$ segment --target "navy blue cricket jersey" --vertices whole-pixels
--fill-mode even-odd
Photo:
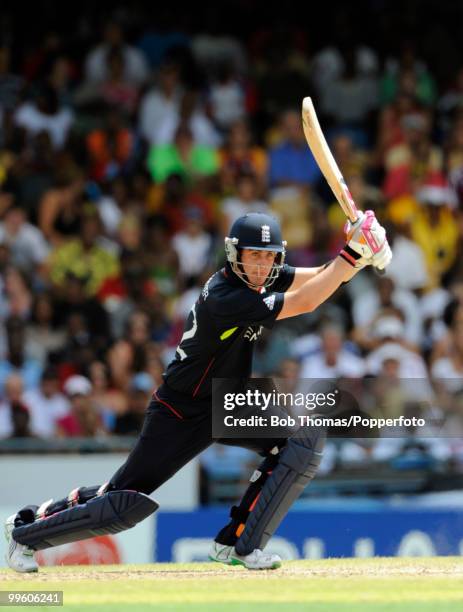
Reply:
[[[204,399],[212,396],[212,378],[250,378],[252,367],[253,344],[262,331],[262,327],[271,328],[283,306],[284,294],[291,286],[295,273],[295,268],[285,264],[276,280],[269,289],[258,292],[248,287],[235,275],[228,264],[218,271],[206,282],[200,295],[190,311],[185,326],[185,330],[175,356],[163,375],[163,379],[170,389],[196,399]]]

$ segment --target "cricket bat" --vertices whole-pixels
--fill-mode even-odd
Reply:
[[[320,169],[347,218],[353,223],[357,221],[359,216],[357,208],[350,192],[339,168],[330,150],[320,126],[311,97],[304,97],[302,104],[302,123],[305,137],[314,157],[317,162]],[[380,274],[384,274],[384,270],[377,270]]]
[[[358,216],[357,209],[355,203],[339,168],[331,152],[321,129],[312,101],[311,97],[304,97],[302,105],[302,121],[304,133],[308,144],[317,162],[320,169],[328,183],[333,193],[348,219],[353,223],[357,222]]]

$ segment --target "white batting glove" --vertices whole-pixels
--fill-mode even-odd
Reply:
[[[356,223],[347,222],[345,228],[347,243],[340,255],[347,261],[356,268],[359,269],[367,265],[372,265],[380,270],[384,269],[389,263],[392,257],[392,252],[387,242],[385,229],[378,222],[373,211],[369,210],[364,213],[359,210],[359,218]]]
[[[392,257],[392,252],[387,240],[387,238],[379,252],[372,256],[371,260],[366,262],[366,265],[371,265],[379,270],[384,270],[388,266],[391,261]]]
[[[345,228],[347,244],[362,257],[368,260],[374,255],[380,251],[386,239],[386,234],[385,230],[378,222],[373,211],[368,210],[364,213],[359,210],[359,218],[353,225],[349,220]]]

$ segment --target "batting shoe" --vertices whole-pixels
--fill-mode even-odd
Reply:
[[[281,565],[281,559],[278,555],[265,553],[259,549],[255,549],[252,553],[244,556],[238,555],[233,547],[214,542],[209,558],[213,561],[220,562],[229,565],[240,565],[251,570],[278,569]]]
[[[214,540],[212,548],[209,554],[209,560],[222,563],[229,565],[231,565],[230,555],[234,547],[222,544],[215,541]]]
[[[26,545],[16,542],[12,536],[12,532],[15,527],[14,520],[16,515],[12,515],[5,520],[5,535],[8,545],[8,549],[5,555],[5,559],[9,567],[14,570],[21,573],[34,572],[38,572],[38,565],[34,557],[35,551]]]

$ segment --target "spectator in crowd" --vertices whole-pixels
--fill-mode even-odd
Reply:
[[[171,174],[164,184],[163,196],[158,211],[160,215],[154,215],[150,223],[152,230],[160,233],[164,227],[170,236],[184,229],[187,221],[185,215],[186,210],[192,206],[201,210],[203,214],[205,225],[210,228],[214,223],[215,219],[215,213],[213,200],[197,187],[191,191],[186,181],[180,174]],[[161,235],[154,236],[150,234],[148,238],[148,243],[151,248],[156,248],[156,240],[162,239]]]
[[[404,339],[404,324],[398,316],[389,315],[379,317],[375,322],[372,334],[377,340],[377,347],[369,353],[366,360],[368,373],[375,375],[384,370],[384,361],[391,360],[397,361],[398,365],[399,378],[407,380],[416,379],[423,379],[427,380],[428,376],[426,365],[423,358],[415,348],[411,349]],[[424,391],[428,391],[430,387],[423,388]]]
[[[245,93],[234,71],[233,66],[229,63],[223,63],[218,66],[215,77],[210,86],[208,94],[208,104],[210,109],[210,113],[215,124],[221,132],[226,132],[235,121],[243,119],[246,111],[245,104]]]
[[[393,101],[400,92],[405,92],[410,95],[413,95],[420,104],[428,106],[432,105],[436,98],[436,83],[423,61],[417,57],[415,48],[410,40],[404,40],[402,44],[399,58],[389,58],[386,64],[386,70],[381,81],[381,99],[383,103],[389,103]]]
[[[29,409],[23,399],[23,382],[21,377],[18,373],[13,373],[8,376],[4,382],[4,398],[0,402],[0,438],[30,437],[32,435],[30,429],[30,418]]]
[[[60,391],[59,384],[58,372],[54,366],[49,366],[43,372],[39,387],[25,392],[22,396],[22,398],[29,411],[30,417],[30,429],[33,434],[42,438],[54,438],[56,434],[56,429],[57,421],[69,415],[70,405],[68,400]]]
[[[333,129],[340,128],[344,130],[348,129],[352,130],[352,136],[359,145],[368,145],[368,135],[365,131],[365,125],[369,126],[369,121],[378,104],[378,93],[377,80],[373,74],[363,75],[356,71],[356,63],[355,48],[349,48],[344,57],[345,63],[343,73],[326,87],[322,101],[322,107],[325,114],[330,118],[334,125]]]
[[[463,207],[463,113],[458,113],[456,118],[449,131],[445,147],[446,161],[446,167],[448,174],[449,182],[456,195],[459,207]]]
[[[11,406],[12,432],[10,437],[15,439],[18,438],[27,438],[34,437],[31,431],[29,423],[30,423],[30,415],[28,409],[22,403],[14,402]]]
[[[167,300],[165,296],[159,292],[153,292],[148,298],[146,306],[146,310],[149,314],[151,322],[151,332],[150,337],[153,342],[158,343],[167,343],[171,336],[172,328],[172,321],[167,306]],[[145,353],[144,355],[146,367],[147,347],[145,347]]]
[[[463,105],[463,66],[461,66],[456,73],[453,81],[448,89],[440,98],[437,106],[440,113],[444,115],[447,119],[443,127],[448,127],[448,123],[452,117],[458,116],[459,112]]]
[[[26,100],[15,112],[15,121],[18,126],[24,129],[29,138],[43,132],[47,133],[55,150],[61,149],[65,146],[67,138],[74,121],[74,115],[71,109],[60,106],[58,96],[55,90],[49,84],[43,84],[39,89],[33,101]]]
[[[355,47],[354,57],[355,67],[356,72],[363,77],[368,77],[377,74],[379,66],[379,59],[374,49],[370,48],[365,45],[357,45],[351,40],[345,40],[343,45],[337,46],[331,44],[324,47],[317,52],[312,59],[311,64],[311,77],[320,98],[323,99],[326,88],[330,86],[333,82],[340,78],[345,69],[345,49]]]
[[[255,174],[258,184],[258,196],[262,195],[267,185],[268,157],[264,148],[253,145],[249,125],[243,118],[234,122],[230,127],[225,145],[219,151],[219,157],[221,188],[223,193],[228,194],[234,192],[237,187],[238,181],[238,177],[244,174]]]
[[[93,389],[92,396],[99,413],[103,415],[105,425],[108,430],[112,430],[118,416],[124,413],[127,409],[127,403],[128,401],[126,393],[121,390],[114,387],[110,379],[107,364],[103,361],[93,361],[88,368],[89,379]]]
[[[141,310],[136,310],[129,318],[127,329],[127,337],[129,341],[135,349],[141,349],[143,350],[150,337],[150,319],[148,314]],[[140,371],[143,367],[139,367],[135,370]]]
[[[74,166],[67,172],[57,176],[53,187],[45,192],[39,204],[38,225],[45,238],[53,247],[57,247],[65,241],[78,236],[81,228],[80,208],[83,201],[85,185],[85,180],[83,174]]]
[[[116,47],[112,49],[108,52],[106,60],[108,65],[108,77],[101,85],[100,94],[103,101],[111,107],[115,108],[128,115],[132,115],[136,108],[138,102],[139,92],[137,85],[132,82],[125,77],[125,65],[124,54],[121,49]]]
[[[10,112],[14,110],[18,104],[20,99],[20,95],[24,87],[24,78],[11,70],[11,49],[8,45],[3,43],[0,47],[0,117],[2,111]]]
[[[176,130],[174,141],[172,144],[155,145],[151,147],[147,162],[149,170],[154,181],[163,182],[172,174],[179,174],[191,183],[198,178],[214,175],[218,170],[218,158],[215,149],[205,145],[195,143],[191,129],[185,124],[180,124]]]
[[[258,57],[254,61],[255,83],[258,97],[256,119],[260,121],[266,126],[277,116],[293,105],[295,100],[300,100],[311,93],[313,88],[310,82],[310,60],[306,33],[302,31],[295,32],[288,28],[281,27],[275,30],[260,32],[256,37]]]
[[[151,191],[154,187],[148,172],[136,165],[131,170],[128,177],[119,172],[122,168],[119,163],[111,167],[111,163],[108,167],[109,173],[116,172],[114,177],[108,177],[101,186],[101,192],[97,186],[92,202],[97,208],[102,222],[105,235],[117,241],[121,236],[119,231],[124,217],[142,219],[149,212],[151,199],[157,199],[152,197]],[[132,166],[132,160],[128,159],[128,166]]]
[[[104,429],[101,416],[98,413],[92,397],[92,386],[90,382],[86,377],[79,375],[73,375],[68,378],[64,385],[64,391],[69,401],[71,406],[69,414],[57,420],[57,429],[59,437],[99,437],[106,434]]]
[[[179,271],[186,287],[195,282],[210,260],[212,247],[212,238],[210,234],[205,231],[203,217],[201,211],[194,207],[190,207],[186,212],[187,223],[184,230],[175,234],[172,239],[172,245],[178,257],[179,263]]]
[[[379,114],[377,125],[377,130],[375,148],[373,159],[376,164],[382,166],[389,151],[395,146],[402,145],[405,141],[405,129],[407,122],[402,120],[406,116],[418,114],[420,110],[420,105],[418,104],[414,95],[405,91],[400,91],[394,101],[382,108]]]
[[[0,242],[8,245],[11,255],[11,260],[14,265],[28,272],[34,271],[40,268],[46,259],[49,253],[49,247],[41,231],[35,226],[28,222],[26,214],[24,210],[18,206],[14,206],[7,210],[0,225]]]
[[[137,46],[143,53],[153,69],[161,69],[165,63],[169,63],[172,57],[177,58],[179,54],[183,57],[186,55],[189,59],[191,53],[189,48],[190,44],[190,36],[186,33],[181,25],[175,26],[172,23],[170,29],[159,28],[159,23],[157,19],[154,27],[149,23],[146,24],[141,37],[137,42]]]
[[[129,82],[139,85],[145,82],[148,78],[149,70],[145,57],[138,49],[126,43],[124,39],[124,33],[122,27],[117,23],[111,20],[105,27],[103,37],[103,42],[91,51],[88,55],[85,62],[85,79],[89,82],[96,82],[101,83],[108,79],[109,75],[108,55],[116,51],[121,53],[123,64],[123,78]]]
[[[66,318],[65,322],[66,340],[64,345],[56,356],[56,361],[60,376],[60,379],[64,379],[75,373],[87,370],[89,364],[100,357],[99,353],[97,343],[91,333],[87,321],[82,313],[78,312],[71,312]],[[105,344],[109,340],[105,337]]]
[[[193,55],[200,68],[210,75],[218,65],[225,63],[231,65],[234,70],[239,73],[245,72],[247,65],[247,58],[243,42],[232,36],[227,34],[211,33],[201,33],[196,35],[192,38],[191,45]]]
[[[158,343],[151,342],[147,347],[146,356],[145,372],[149,375],[153,382],[153,388],[156,389],[162,382],[162,375],[165,369],[165,364],[160,355],[163,345]]]
[[[431,375],[439,387],[451,394],[460,393],[463,391],[463,320],[459,317],[455,317],[451,328],[450,345],[448,349],[447,355],[440,357],[433,362],[431,368]]]
[[[50,63],[50,64],[48,81],[58,97],[59,105],[65,107],[72,107],[72,102],[73,76],[75,68],[67,55],[63,53],[58,53]]]
[[[106,279],[117,274],[119,269],[117,257],[104,246],[100,246],[99,240],[102,231],[101,222],[96,208],[92,208],[81,216],[81,232],[80,236],[56,248],[51,252],[48,263],[50,280],[58,289],[62,289],[69,275],[73,275],[85,281],[85,289],[88,296],[92,296],[96,294]]]
[[[270,158],[269,178],[271,186],[285,186],[292,185],[300,187],[314,186],[321,177],[320,170],[307,145],[302,128],[300,113],[294,110],[284,112],[280,119],[280,123],[282,138],[282,142],[271,149]]]
[[[6,343],[7,349],[5,357],[0,362],[0,392],[1,392],[8,377],[13,374],[18,374],[21,378],[26,390],[37,388],[39,384],[43,368],[39,361],[27,355],[25,341],[25,321],[17,315],[10,315],[5,323],[6,337]]]
[[[220,207],[222,215],[221,226],[222,234],[226,235],[234,221],[239,217],[249,212],[258,212],[269,213],[269,204],[258,198],[259,188],[258,179],[254,173],[243,171],[235,177],[236,191],[236,195],[230,195],[222,201]]]
[[[371,328],[375,325],[375,321],[384,314],[391,313],[395,315],[398,311],[403,319],[403,334],[406,341],[416,346],[420,346],[423,339],[422,335],[423,331],[418,299],[412,292],[402,288],[397,288],[390,276],[375,277],[375,287],[369,290],[364,291],[354,298],[352,306],[352,312],[355,329],[354,334],[355,339],[365,348],[369,347]]]
[[[387,269],[387,276],[393,280],[395,287],[416,292],[425,289],[429,284],[429,276],[427,270],[424,252],[420,246],[411,239],[411,232],[410,223],[402,223],[395,226],[390,225],[387,232],[389,244],[395,255]]]
[[[432,123],[430,113],[406,114],[401,121],[404,133],[404,142],[391,148],[385,158],[385,169],[386,173],[383,188],[386,197],[390,199],[406,194],[412,195],[426,183],[440,177],[443,167],[443,155],[441,149],[433,144],[430,138]]]
[[[178,257],[169,239],[168,222],[163,216],[149,218],[147,232],[146,265],[148,266],[150,282],[145,285],[145,296],[147,300],[154,292],[159,291],[168,296],[174,295],[177,289],[177,281],[179,266]],[[185,212],[186,208],[180,210],[172,221],[172,230],[182,231],[186,224]]]
[[[123,52],[118,46],[110,49],[105,57],[107,77],[102,82],[96,81],[90,81],[85,83],[77,89],[74,95],[74,104],[82,111],[92,112],[96,111],[99,112],[106,107],[116,110],[128,116],[132,116],[135,111],[138,102],[139,94],[139,89],[136,83],[127,79],[125,75],[124,57]]]
[[[347,348],[344,344],[344,333],[341,327],[332,323],[324,326],[320,333],[320,345],[313,353],[304,358],[301,364],[301,378],[307,379],[330,378],[334,379],[339,377],[352,378],[361,378],[365,372],[365,365],[363,359]]]
[[[3,296],[0,297],[0,312],[3,317],[10,316],[14,316],[26,320],[30,316],[33,298],[31,292],[31,277],[25,272],[13,266],[9,265],[4,269],[3,280]]]
[[[67,325],[69,330],[70,326],[76,325],[76,330],[77,335],[84,334],[88,334],[92,344],[96,350],[102,350],[106,348],[108,336],[110,338],[109,318],[108,313],[98,300],[94,295],[89,295],[87,289],[87,278],[78,276],[72,273],[66,273],[61,290],[56,299],[56,307],[58,324],[62,326]]]
[[[412,224],[412,237],[422,250],[425,257],[429,279],[428,288],[433,288],[439,285],[444,274],[450,269],[456,258],[460,232],[456,219],[455,208],[455,196],[444,180],[440,179],[431,183],[427,183],[417,192],[417,199],[420,204]]]
[[[135,144],[133,132],[124,125],[120,112],[115,109],[110,109],[107,114],[104,128],[94,130],[88,134],[86,141],[87,148],[90,161],[90,177],[97,181],[103,181],[110,180],[120,174],[125,174],[128,169],[128,165],[134,150]]]
[[[148,262],[136,252],[122,251],[120,258],[120,275],[106,279],[98,293],[98,300],[105,308],[110,318],[111,334],[114,338],[122,337],[129,316],[134,310],[145,302],[149,293],[156,290],[155,281],[151,279],[149,273]]]
[[[176,115],[179,113],[181,100],[183,95],[180,77],[179,67],[173,61],[168,61],[161,66],[156,81],[157,86],[147,92],[141,101],[139,115],[139,128],[142,136],[150,145],[154,145],[165,121],[173,114]]]
[[[105,235],[109,237],[110,239],[116,236],[123,214],[123,210],[126,201],[125,194],[125,187],[123,188],[124,192],[123,199],[123,205],[119,207],[119,204],[112,192],[112,186],[118,183],[125,184],[125,180],[120,176],[115,179],[110,181],[105,181],[102,190],[98,192],[97,196],[94,201],[95,206],[97,207]]]
[[[106,356],[109,371],[109,375],[116,389],[119,389],[125,392],[128,388],[131,379],[134,374],[134,348],[128,340],[124,339],[118,339],[109,349]]]
[[[44,366],[62,349],[65,343],[66,336],[63,326],[58,325],[58,315],[55,301],[50,293],[44,292],[35,295],[31,310],[30,318],[26,328],[26,336],[25,340],[28,352],[30,356],[36,359]]]
[[[208,118],[204,107],[200,100],[198,92],[193,90],[188,90],[183,93],[180,105],[178,112],[172,107],[170,114],[166,116],[164,121],[154,139],[157,145],[172,143],[175,139],[178,130],[181,126],[185,126],[190,130],[192,139],[195,144],[215,149],[219,147],[222,143],[222,139],[209,118]]]
[[[150,375],[145,372],[140,372],[134,375],[130,383],[128,397],[128,407],[126,411],[117,417],[113,432],[118,435],[130,435],[135,436],[139,434],[143,423],[147,406],[154,388],[154,382]]]

